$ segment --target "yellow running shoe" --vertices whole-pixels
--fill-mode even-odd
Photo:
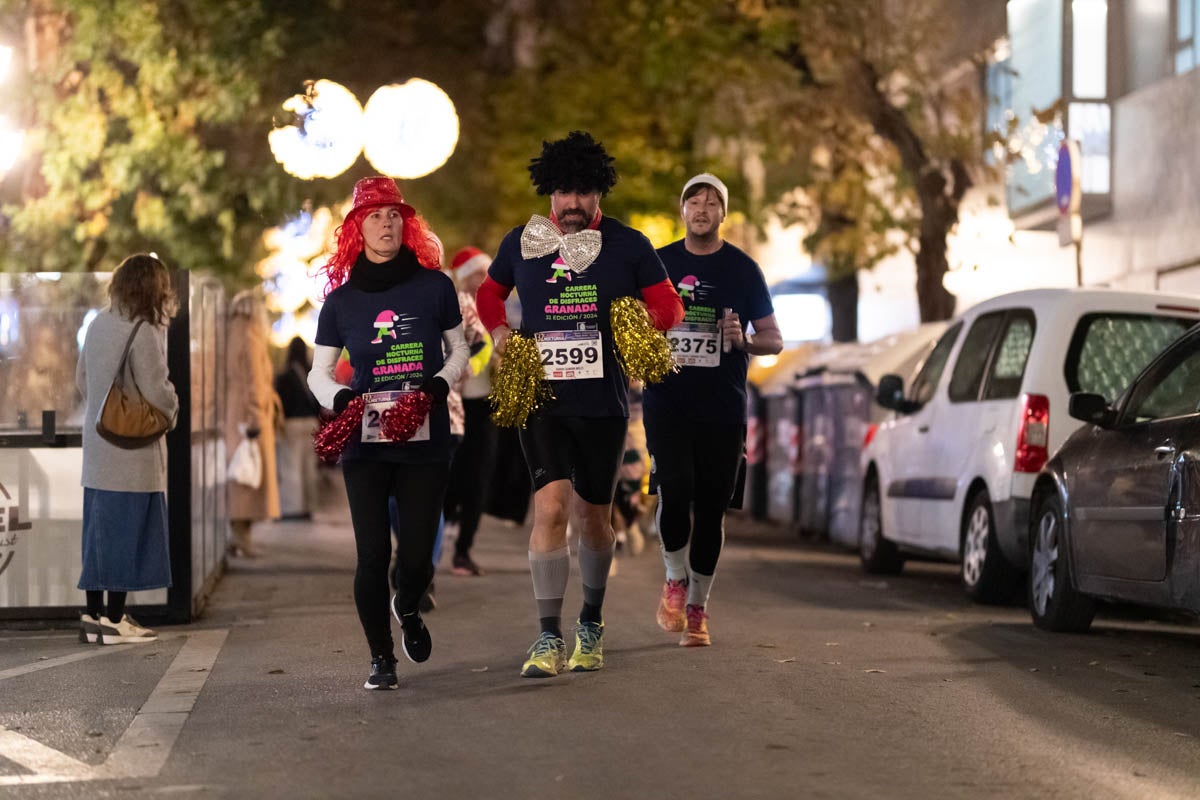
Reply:
[[[690,647],[709,646],[711,641],[706,622],[708,617],[703,606],[688,604],[686,608],[686,628],[680,641],[680,646]]]
[[[521,677],[553,677],[566,668],[566,651],[564,639],[549,632],[542,632],[527,652],[531,655],[524,663],[521,672]]]
[[[603,666],[603,649],[602,640],[604,623],[582,622],[577,622],[575,649],[568,663],[571,670],[575,672],[594,671],[600,670]]]
[[[661,593],[656,615],[656,621],[663,630],[670,632],[680,632],[684,630],[686,625],[684,609],[687,593],[687,580],[677,580],[666,579]]]

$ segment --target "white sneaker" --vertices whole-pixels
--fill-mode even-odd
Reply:
[[[100,624],[99,619],[84,612],[80,618],[80,643],[97,643],[100,638]]]
[[[120,621],[114,623],[105,616],[101,616],[99,620],[100,631],[99,638],[100,644],[134,643],[152,641],[157,639],[155,632],[138,624],[127,612],[122,617]]]

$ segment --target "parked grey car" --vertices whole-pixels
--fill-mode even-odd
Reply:
[[[1043,469],[1034,487],[1030,528],[1028,599],[1033,621],[1040,629],[1083,632],[1091,625],[1098,598],[1200,613],[1200,326],[1195,326],[1158,355],[1111,406],[1100,394],[1076,393],[1070,397],[1068,414],[1087,423],[1070,436]]]

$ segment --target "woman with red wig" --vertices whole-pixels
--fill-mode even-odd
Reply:
[[[361,423],[351,432],[340,456],[356,543],[355,603],[373,659],[364,689],[396,689],[398,682],[389,614],[389,565],[392,557],[389,500],[394,500],[400,513],[390,610],[402,627],[402,645],[407,658],[419,664],[431,653],[431,638],[419,612],[419,602],[433,576],[432,553],[448,477],[451,445],[446,397],[469,360],[456,291],[451,279],[440,271],[442,245],[390,178],[379,176],[359,180],[354,189],[352,207],[336,234],[337,250],[324,269],[328,279],[327,294],[319,318],[309,385],[320,404],[340,414],[342,423],[361,408]],[[429,415],[400,438],[386,420],[416,394],[424,393]],[[336,381],[333,370],[344,347],[354,370],[349,387]]]

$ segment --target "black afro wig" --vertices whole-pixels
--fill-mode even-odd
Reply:
[[[541,156],[532,159],[528,168],[538,195],[549,195],[558,190],[585,192],[596,191],[605,196],[617,181],[617,175],[612,163],[614,159],[608,156],[602,145],[584,131],[573,131],[566,138],[552,142],[543,141]]]

